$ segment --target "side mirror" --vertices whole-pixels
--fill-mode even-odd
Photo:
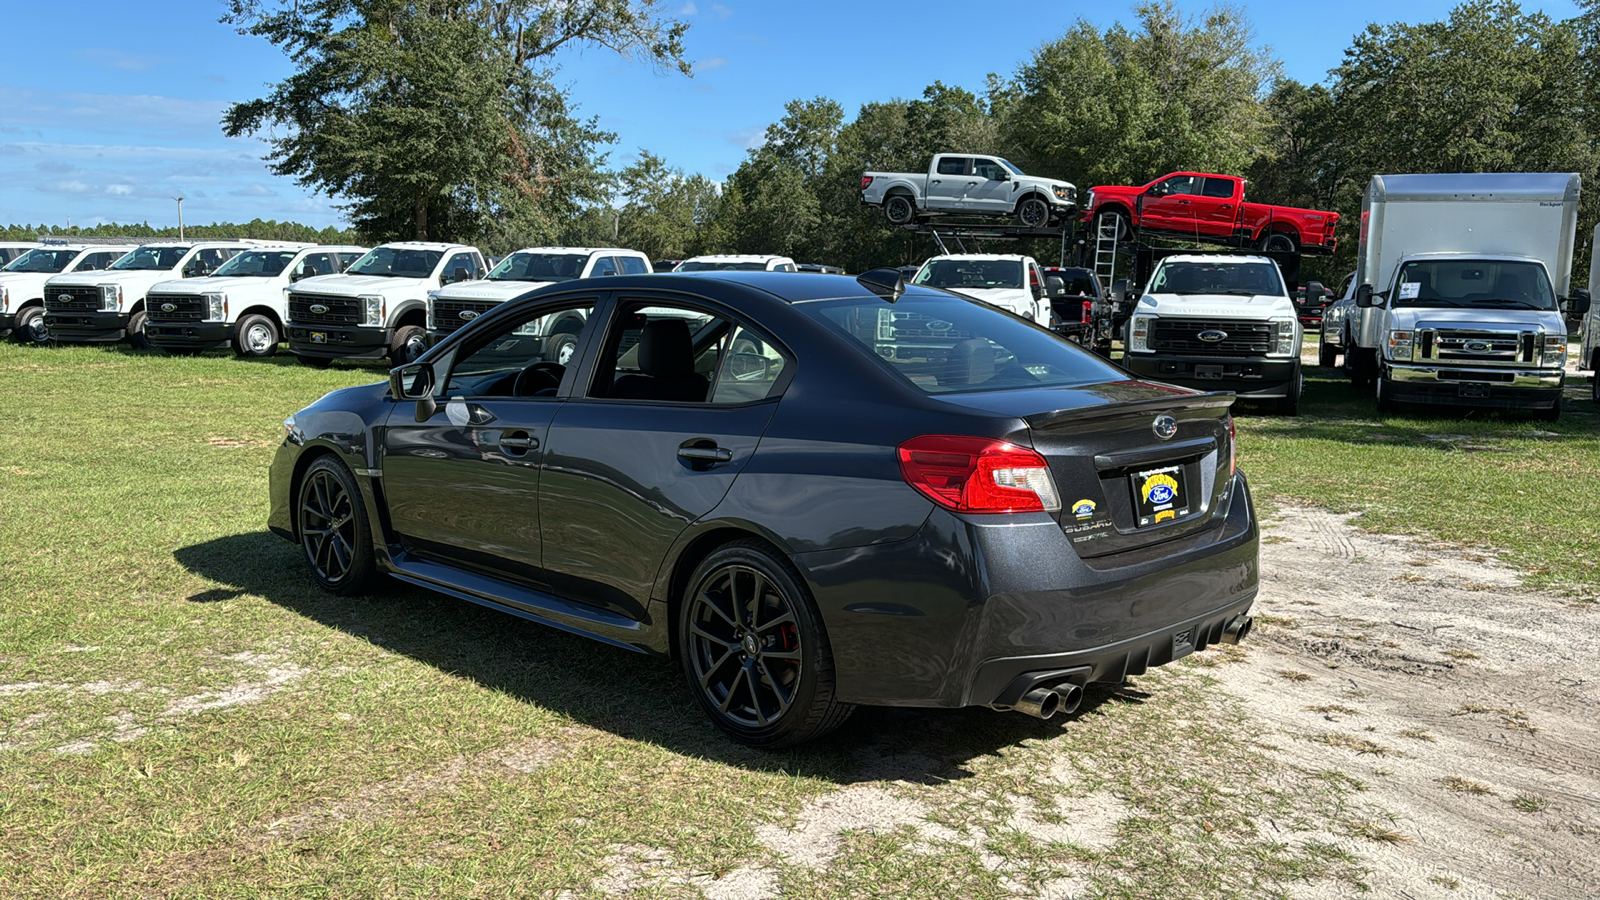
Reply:
[[[390,373],[390,393],[397,401],[414,400],[417,404],[415,416],[417,422],[425,422],[438,410],[437,401],[433,394],[435,375],[431,363],[418,362],[395,368]]]
[[[451,282],[463,282],[471,279],[471,271],[464,267],[457,267],[452,271]]]
[[[304,265],[302,264],[291,271],[290,278],[291,283],[301,280],[308,276]]]
[[[1002,182],[1011,180],[1011,173],[1002,167],[995,176],[993,180],[1003,181]]]
[[[1574,316],[1587,314],[1591,307],[1591,301],[1590,292],[1586,289],[1580,288],[1573,291],[1566,304],[1567,313]]]
[[[1138,299],[1129,279],[1119,279],[1112,283],[1111,299],[1118,304],[1127,303],[1136,303]]]
[[[1058,276],[1052,276],[1045,277],[1045,282],[1047,293],[1051,296],[1062,296],[1065,292],[1065,283],[1063,279]]]
[[[1150,187],[1146,192],[1147,195],[1158,197],[1165,197],[1169,192],[1169,187],[1164,183],[1159,183]]]
[[[1360,308],[1370,308],[1375,306],[1374,295],[1371,284],[1362,284],[1357,289],[1355,298],[1356,306]]]

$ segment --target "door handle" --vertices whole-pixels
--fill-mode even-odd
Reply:
[[[509,455],[522,455],[539,448],[539,441],[524,431],[513,431],[502,435],[498,442],[499,447]]]
[[[1219,209],[1231,209],[1233,205],[1229,203],[1219,204]]]
[[[677,451],[679,458],[700,462],[727,462],[732,460],[732,452],[727,449],[714,446],[684,446]]]
[[[1184,200],[1179,200],[1177,205],[1190,205],[1190,201]]]

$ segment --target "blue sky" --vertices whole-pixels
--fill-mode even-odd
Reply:
[[[81,2],[65,7],[12,0],[0,20],[7,61],[0,79],[0,223],[92,224],[107,221],[176,225],[180,194],[186,222],[292,220],[320,227],[344,222],[336,202],[269,172],[259,140],[223,138],[217,123],[228,104],[261,96],[267,86],[293,70],[278,49],[220,23],[222,0],[163,0],[159,3]],[[1041,45],[1083,17],[1099,26],[1132,19],[1132,5],[1053,0],[1012,0],[1002,3],[811,0],[805,4],[762,0],[664,0],[691,27],[685,42],[698,71],[693,78],[661,73],[592,48],[562,57],[562,77],[584,116],[598,116],[603,127],[618,134],[609,161],[620,168],[647,148],[674,166],[720,179],[733,170],[792,98],[832,97],[851,115],[865,102],[917,96],[934,80],[979,91],[988,72],[1010,75]],[[1295,2],[1242,3],[1262,43],[1302,82],[1321,82],[1366,22],[1442,20],[1454,3],[1443,0]],[[1528,5],[1561,20],[1577,13],[1571,0]],[[1199,15],[1210,5],[1182,1],[1184,12]]]

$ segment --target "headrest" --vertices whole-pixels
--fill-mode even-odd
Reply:
[[[688,323],[685,319],[670,318],[651,320],[645,324],[639,344],[639,362],[641,371],[653,377],[679,377],[694,374],[691,334]]]

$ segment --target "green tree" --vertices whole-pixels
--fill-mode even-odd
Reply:
[[[618,174],[619,187],[626,203],[617,213],[617,235],[623,246],[638,250],[655,259],[671,258],[680,259],[722,248],[708,247],[707,242],[721,199],[716,184],[701,175],[688,176],[648,151],[641,150],[639,160]]]
[[[685,26],[662,15],[656,0],[231,0],[225,20],[282,48],[299,67],[265,97],[231,106],[222,123],[230,137],[268,130],[272,168],[314,190],[344,199],[359,230],[375,239],[398,237],[474,239],[505,246],[554,238],[566,220],[606,195],[600,146],[614,137],[574,117],[565,93],[554,85],[553,57],[566,46],[589,44],[687,72],[681,41]]]

